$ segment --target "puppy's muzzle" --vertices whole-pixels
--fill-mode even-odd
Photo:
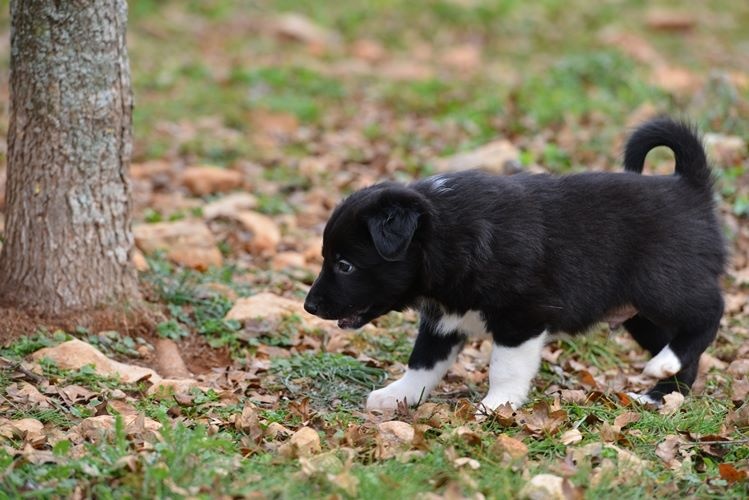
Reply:
[[[318,313],[319,307],[316,301],[310,300],[309,297],[308,297],[304,304],[304,309],[309,313],[315,315]]]

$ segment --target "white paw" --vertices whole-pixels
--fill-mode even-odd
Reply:
[[[520,407],[525,401],[525,395],[510,394],[509,393],[491,392],[483,399],[479,405],[478,412],[476,413],[490,413],[500,406],[509,403],[514,410]]]
[[[631,399],[636,401],[641,404],[646,405],[653,405],[657,407],[661,407],[661,402],[655,400],[646,394],[639,394],[631,392],[626,393]]]
[[[680,361],[668,345],[647,363],[643,371],[644,374],[658,379],[662,379],[670,377],[674,375],[680,371],[682,366]]]
[[[381,389],[371,392],[367,398],[366,407],[369,410],[395,410],[400,402],[404,401],[410,406],[414,406],[426,399],[427,394],[422,390],[416,391],[414,387],[408,387],[399,380]]]

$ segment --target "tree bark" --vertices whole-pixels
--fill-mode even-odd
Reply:
[[[11,37],[10,116],[6,197],[6,226],[0,262],[0,304],[36,314],[52,317],[76,311],[122,304],[138,298],[137,278],[130,260],[132,249],[130,186],[126,175],[130,159],[132,98],[128,59],[125,42],[127,9],[126,0],[11,0]]]

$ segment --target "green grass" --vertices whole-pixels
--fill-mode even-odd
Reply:
[[[278,0],[159,1],[130,1],[129,47],[136,104],[134,109],[135,161],[157,158],[180,164],[240,165],[252,161],[263,169],[257,188],[258,210],[269,215],[304,214],[308,207],[290,201],[290,194],[316,187],[333,188],[337,172],[327,171],[315,179],[299,170],[300,159],[333,153],[354,178],[368,168],[374,151],[400,166],[391,176],[405,180],[432,173],[434,159],[506,137],[519,147],[523,167],[539,164],[555,174],[618,166],[618,148],[634,111],[646,105],[657,111],[690,116],[706,130],[749,138],[749,91],[714,73],[700,92],[689,96],[672,95],[650,83],[652,67],[601,41],[611,28],[644,40],[668,62],[706,76],[715,70],[747,69],[743,61],[749,3],[724,0],[690,6],[700,23],[685,35],[648,30],[644,18],[651,4],[642,0],[562,1],[353,0],[349,2]],[[141,276],[166,315],[156,332],[177,341],[200,334],[214,347],[228,347],[236,359],[251,367],[259,345],[289,349],[289,358],[275,357],[259,379],[225,393],[193,389],[187,402],[169,393],[145,396],[145,385],[129,385],[96,375],[90,367],[70,371],[43,361],[43,376],[56,386],[77,384],[102,393],[86,404],[56,405],[50,408],[14,407],[2,417],[35,419],[64,431],[106,407],[105,395],[115,387],[127,392],[137,410],[164,424],[161,440],[146,444],[126,433],[120,420],[113,434],[101,442],[81,446],[65,439],[49,447],[60,463],[33,464],[10,453],[25,446],[17,437],[0,443],[0,498],[54,498],[75,496],[111,498],[208,498],[262,493],[266,498],[412,498],[427,491],[512,499],[535,473],[556,473],[575,448],[600,441],[600,427],[625,412],[636,411],[641,418],[627,427],[618,445],[648,462],[644,473],[621,476],[615,451],[606,450],[577,462],[568,480],[588,499],[657,497],[744,498],[747,482],[729,484],[718,475],[719,463],[747,464],[749,428],[741,427],[725,435],[736,442],[719,446],[720,458],[692,445],[684,451],[691,456],[679,472],[670,471],[654,451],[666,435],[712,435],[722,432],[727,414],[736,409],[725,395],[731,383],[720,376],[708,380],[707,396],[689,397],[678,411],[668,416],[641,407],[621,407],[610,392],[588,405],[562,404],[569,417],[554,435],[529,436],[517,425],[464,423],[454,416],[427,431],[425,445],[408,459],[376,459],[375,431],[348,459],[346,431],[369,424],[360,413],[368,391],[386,384],[386,372],[344,354],[309,351],[296,344],[303,322],[292,314],[272,330],[247,339],[236,322],[223,320],[233,301],[205,284],[224,284],[241,298],[263,288],[301,294],[300,280],[280,273],[227,266],[203,273],[177,268],[158,255],[149,259],[151,270]],[[262,428],[277,422],[293,430],[308,424],[322,435],[324,467],[308,476],[299,461],[274,452],[279,443],[264,436],[254,443],[231,424],[249,399],[257,406]],[[407,362],[416,325],[396,313],[377,320],[378,329],[356,332],[349,349],[388,365]],[[142,341],[111,332],[76,331],[32,334],[0,349],[0,355],[17,362],[37,350],[78,336],[113,357],[133,356]],[[560,367],[572,360],[605,373],[623,369],[622,348],[603,332],[558,341]],[[376,65],[367,73],[348,71],[351,43],[362,38],[377,40],[387,51],[386,59],[420,62],[434,69],[431,77],[396,81]],[[310,54],[306,44],[280,40],[268,29],[276,12],[298,12],[341,36],[341,45],[321,54]],[[722,201],[742,222],[749,213],[744,162],[715,169]],[[300,126],[267,151],[253,139],[265,132],[262,113],[291,114]],[[446,51],[468,42],[480,46],[482,62],[473,75],[449,69],[439,59]],[[530,401],[553,401],[545,392],[552,384],[580,387],[573,372],[561,376],[545,362]],[[502,432],[522,440],[530,448],[526,459],[508,463],[491,446]],[[200,213],[159,208],[141,214],[147,222],[175,220]],[[559,437],[577,422],[583,439],[579,444],[564,446]],[[468,425],[481,437],[476,443],[450,435],[458,425]],[[0,370],[0,396],[19,378],[10,368]],[[479,470],[454,467],[454,457],[471,457],[480,462]],[[351,474],[357,482],[351,490],[341,489],[336,474]],[[713,353],[734,353],[742,341],[728,341]],[[471,401],[478,401],[484,388],[468,384]],[[314,341],[325,341],[323,331],[302,331]],[[304,416],[297,406],[307,396],[312,412]],[[592,480],[608,460],[613,470]],[[326,140],[354,137],[330,147]],[[222,242],[222,252],[231,258],[230,244]],[[0,25],[8,30],[7,8]],[[431,398],[453,406],[456,400]],[[263,182],[278,188],[263,192]]]
[[[301,397],[308,395],[316,407],[329,405],[336,407],[336,402],[344,408],[352,409],[360,407],[367,393],[384,380],[384,371],[378,368],[370,367],[348,356],[332,353],[306,353],[286,358],[273,358],[272,369],[279,377],[284,385],[291,393]]]

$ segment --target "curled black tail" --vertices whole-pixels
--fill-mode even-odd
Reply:
[[[666,146],[675,153],[675,173],[697,188],[712,187],[712,176],[701,141],[695,129],[687,123],[677,121],[667,118],[657,118],[645,123],[636,129],[626,144],[624,159],[625,170],[642,174],[645,158],[651,149],[660,146]]]

